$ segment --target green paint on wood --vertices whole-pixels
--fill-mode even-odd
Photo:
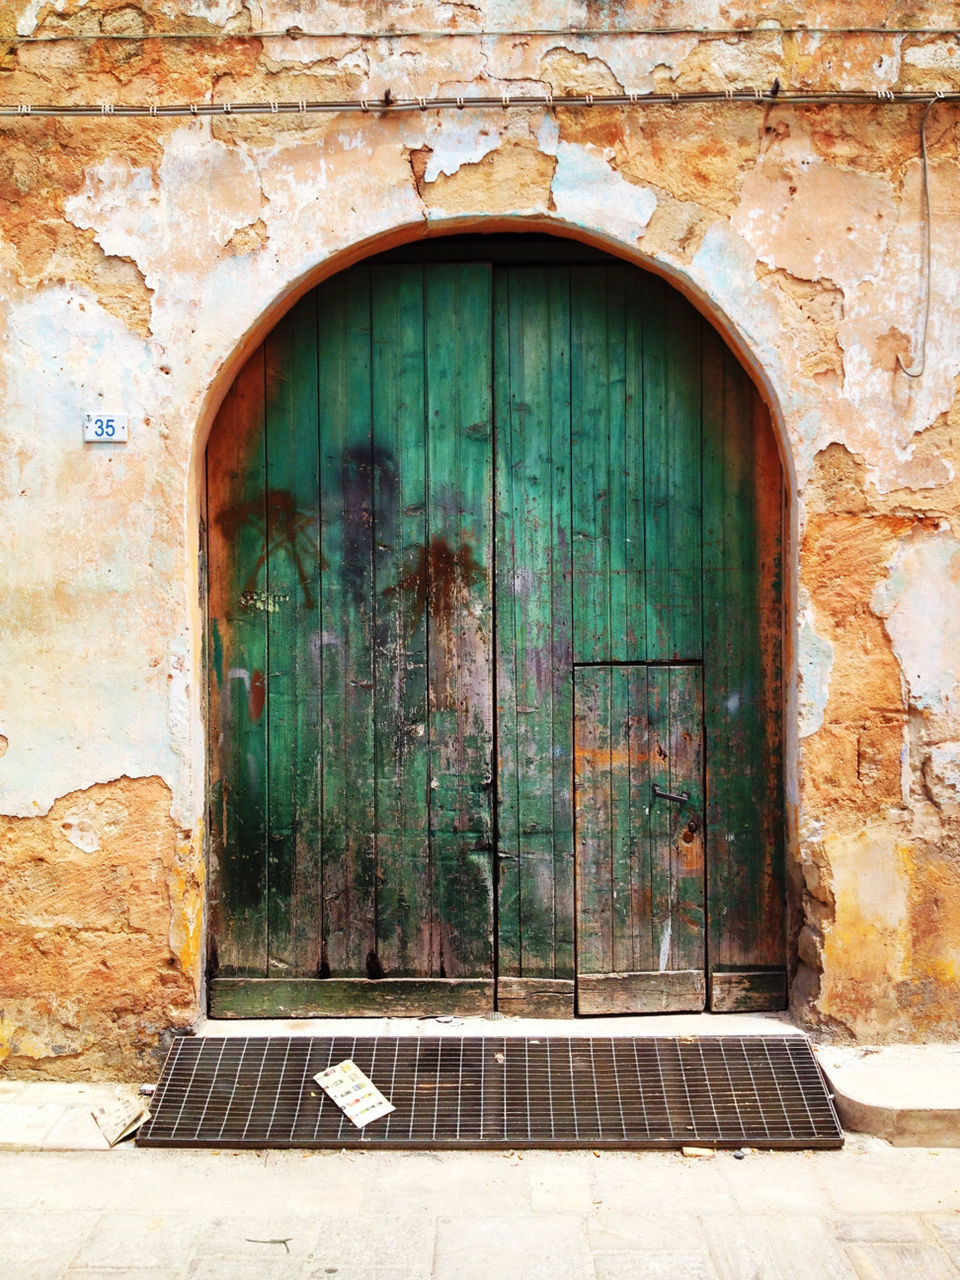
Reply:
[[[217,689],[222,689],[223,683],[223,646],[217,617],[212,617],[211,625],[212,672]]]
[[[429,787],[429,714],[427,696],[427,622],[429,589],[424,548],[429,546],[426,493],[424,323],[423,267],[384,268],[373,275],[373,417],[379,463],[374,500],[377,533],[375,550],[376,666],[376,781],[377,899],[376,948],[384,972],[403,977],[432,972],[430,940],[432,913],[429,832],[424,810]]]
[[[494,985],[492,979],[468,979],[454,980],[395,978],[379,982],[357,979],[223,979],[212,981],[210,989],[210,1015],[216,1018],[295,1018],[328,1017],[337,1015],[394,1016],[482,1015],[492,1007]]]
[[[430,746],[429,825],[433,899],[432,971],[445,978],[493,972],[492,833],[491,788],[493,716],[492,687],[492,375],[490,341],[491,285],[489,268],[482,266],[437,265],[425,272],[426,419],[429,594],[428,631],[429,742]]]
[[[706,905],[712,962],[747,969],[783,963],[783,902],[780,584],[782,475],[771,432],[748,378],[692,308],[662,282],[620,265],[526,267],[410,263],[359,266],[319,286],[286,317],[236,381],[208,445],[211,690],[211,835],[216,873],[211,915],[223,974],[484,979],[493,972],[492,902],[497,881],[500,976],[549,982],[574,975],[574,914],[581,974],[689,973],[703,966]],[[653,782],[675,791],[682,779],[698,823],[685,840],[673,807],[649,802]],[[578,834],[575,896],[572,787],[574,727],[578,754]],[[705,810],[701,778],[704,721],[708,763]]]
[[[320,648],[322,676],[322,739],[320,747],[322,824],[323,967],[336,975],[360,976],[366,973],[367,957],[375,946],[374,756],[373,739],[374,679],[374,631],[371,414],[371,338],[369,272],[364,267],[349,276],[337,276],[318,290],[319,412],[322,580]]]
[[[703,385],[704,421],[704,488],[703,555],[705,717],[707,736],[707,867],[711,965],[782,965],[784,945],[783,839],[780,740],[781,702],[780,547],[781,473],[771,433],[756,430],[757,395],[738,364],[711,331],[704,335]]]
[[[571,709],[570,444],[569,363],[569,272],[514,269],[498,273],[496,293],[495,338],[497,449],[497,689],[499,768],[500,924],[500,972],[505,975],[566,977],[573,973],[572,902]]]
[[[267,961],[267,780],[266,725],[262,715],[262,674],[266,667],[267,636],[261,561],[267,536],[264,371],[262,349],[243,367],[226,406],[234,428],[225,438],[220,471],[220,502],[212,514],[218,540],[234,550],[213,603],[219,623],[230,635],[224,682],[219,691],[217,723],[222,754],[219,775],[223,785],[222,836],[225,857],[229,860],[230,874],[223,882],[216,914],[221,920],[220,955],[222,967],[237,973],[265,973]]]
[[[267,539],[263,586],[266,601],[267,651],[264,675],[266,700],[268,824],[267,839],[268,974],[275,976],[315,969],[320,951],[320,839],[318,779],[320,684],[309,641],[319,630],[320,563],[318,470],[316,297],[310,294],[286,315],[265,343],[267,510]]]

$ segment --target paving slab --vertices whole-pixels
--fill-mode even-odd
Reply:
[[[200,1224],[194,1239],[196,1255],[203,1258],[247,1259],[271,1264],[284,1258],[291,1270],[298,1261],[302,1263],[311,1255],[320,1229],[317,1214],[292,1213],[275,1207],[271,1212],[258,1211],[226,1216],[211,1216]]]
[[[384,1265],[401,1268],[403,1275],[411,1280],[429,1280],[433,1270],[436,1230],[434,1216],[412,1216],[407,1212],[391,1211],[386,1207],[380,1216],[369,1213],[344,1219],[325,1219],[319,1226],[308,1269],[313,1273],[340,1274],[349,1278],[370,1267],[371,1259],[392,1260]]]
[[[699,1218],[688,1204],[685,1211],[651,1211],[640,1206],[634,1214],[612,1213],[600,1204],[588,1217],[588,1240],[594,1253],[621,1256],[632,1256],[635,1267],[648,1265],[647,1255],[654,1253],[661,1255],[676,1249],[678,1242],[682,1242],[685,1250],[707,1256],[706,1238]]]
[[[824,1171],[830,1166],[820,1158],[830,1153],[800,1152],[766,1152],[761,1159],[759,1152],[749,1151],[741,1160],[734,1160],[729,1152],[718,1154],[725,1167],[725,1184],[729,1189],[735,1210],[746,1212],[754,1211],[761,1203],[765,1212],[804,1213],[816,1216],[828,1212],[830,1202],[826,1193]],[[789,1176],[779,1176],[780,1168],[789,1171]]]
[[[592,1178],[593,1171],[587,1167],[583,1161],[569,1161],[561,1167],[531,1161],[528,1171],[531,1205],[535,1212],[563,1212],[583,1213],[589,1210],[595,1198],[595,1190]]]
[[[642,1265],[638,1268],[638,1256],[634,1253],[623,1254],[602,1252],[594,1254],[596,1280],[680,1280],[717,1280],[718,1274],[709,1255],[682,1250],[658,1250],[645,1253],[642,1258]]]
[[[159,1204],[154,1210],[144,1213],[113,1213],[101,1215],[71,1260],[73,1266],[95,1269],[113,1269],[133,1273],[142,1268],[177,1270],[187,1265],[197,1243],[203,1238],[208,1223],[201,1217],[187,1219],[168,1213]]]
[[[822,1168],[826,1196],[831,1207],[831,1216],[892,1213],[926,1213],[960,1208],[960,1149],[894,1148],[878,1139],[870,1139],[871,1146],[861,1146],[854,1160],[824,1161]],[[893,1150],[898,1150],[900,1157],[896,1162],[890,1158]]]
[[[181,1270],[167,1270],[156,1268],[139,1268],[133,1273],[128,1269],[109,1268],[105,1269],[81,1267],[68,1267],[63,1273],[64,1280],[129,1280],[132,1274],[141,1280],[180,1280],[183,1274]],[[30,1280],[37,1280],[34,1275]]]
[[[340,1153],[169,1151],[119,1149],[103,1152],[0,1152],[0,1205],[13,1187],[17,1197],[0,1215],[0,1280],[276,1280],[487,1280],[507,1276],[586,1280],[676,1280],[862,1280],[873,1277],[960,1278],[960,1150],[897,1149],[878,1139],[857,1137],[843,1151],[758,1153],[738,1162],[727,1152],[706,1160],[686,1160],[673,1153],[528,1152],[521,1163],[490,1152],[424,1153],[377,1152],[355,1158]],[[803,1188],[804,1203],[816,1204],[814,1168],[822,1181],[822,1212],[784,1212],[784,1198],[792,1184]],[[729,1190],[744,1164],[752,1171],[748,1199]],[[576,1191],[566,1198],[559,1194],[567,1181]]]
[[[16,1101],[8,1102],[0,1099],[0,1150],[42,1149],[44,1139],[53,1127],[64,1118],[67,1108],[57,1102],[25,1104],[18,1097]]]
[[[926,1223],[934,1233],[942,1249],[960,1275],[960,1203],[952,1215],[931,1215],[925,1219]]]
[[[848,1246],[847,1253],[861,1280],[904,1280],[905,1276],[912,1280],[956,1280],[957,1272],[940,1250],[932,1246],[907,1243],[861,1243]]]
[[[720,1280],[810,1280],[857,1280],[857,1273],[824,1219],[798,1215],[785,1219],[779,1216],[739,1214],[735,1216],[718,1217],[713,1214],[703,1220],[711,1255]]]
[[[522,1276],[524,1280],[592,1280],[593,1268],[582,1222],[571,1216],[501,1217],[452,1216],[439,1218],[437,1222],[437,1242],[434,1280],[489,1280],[493,1277]]]
[[[98,1126],[91,1111],[83,1107],[66,1106],[62,1110],[62,1114],[54,1122],[40,1140],[39,1145],[42,1150],[78,1151],[85,1150],[110,1150],[110,1144]]]
[[[68,1195],[57,1214],[34,1210],[0,1212],[0,1259],[4,1260],[0,1271],[5,1279],[19,1270],[29,1275],[31,1280],[58,1273],[60,1268],[71,1263],[96,1227],[100,1215],[94,1212],[71,1208]]]
[[[206,1255],[194,1260],[187,1271],[185,1280],[289,1280],[302,1274],[300,1263],[292,1263],[289,1258],[281,1256],[273,1258],[239,1258],[235,1257],[217,1258]],[[142,1280],[153,1280],[145,1273]],[[178,1274],[178,1280],[184,1273]]]
[[[931,1238],[929,1231],[920,1219],[897,1213],[865,1214],[844,1216],[833,1220],[834,1235],[842,1242],[893,1243],[928,1243]]]

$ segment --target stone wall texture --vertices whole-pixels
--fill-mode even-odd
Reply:
[[[223,103],[367,99],[367,112],[155,117],[0,117],[0,502],[4,528],[0,684],[0,1060],[9,1072],[142,1076],[167,1031],[194,1023],[202,1003],[204,732],[198,527],[203,447],[215,411],[245,355],[300,293],[331,272],[387,246],[453,230],[537,230],[581,238],[670,277],[725,334],[762,387],[780,431],[793,499],[786,636],[791,675],[786,714],[794,964],[791,1007],[806,1027],[857,1041],[940,1039],[960,1035],[960,124],[960,101],[935,102],[925,117],[931,253],[929,331],[921,345],[924,299],[923,104],[897,95],[960,93],[955,3],[846,0],[744,4],[717,0],[476,0],[472,3],[233,0],[9,0],[0,7],[0,105]],[[680,94],[662,105],[382,109],[385,95]],[[130,415],[131,443],[105,452],[80,445],[81,415],[99,407]],[[789,103],[783,94],[865,90],[872,102]],[[761,90],[757,101],[686,101],[687,93]]]

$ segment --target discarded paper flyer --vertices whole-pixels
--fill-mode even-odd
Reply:
[[[351,1060],[347,1059],[320,1072],[313,1077],[331,1099],[359,1129],[395,1110],[394,1105],[388,1101],[372,1082]]]
[[[111,1147],[140,1128],[150,1117],[150,1113],[138,1099],[119,1099],[113,1103],[96,1108],[91,1113],[96,1123]]]

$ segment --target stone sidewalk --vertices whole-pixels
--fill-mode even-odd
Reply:
[[[896,1148],[879,1139],[851,1136],[842,1151],[684,1157],[677,1153],[537,1152],[511,1153],[173,1152],[137,1149],[128,1142],[110,1152],[0,1151],[0,1275],[5,1280],[94,1280],[127,1277],[149,1280],[275,1280],[327,1280],[637,1280],[945,1280],[960,1277],[960,1149]]]

